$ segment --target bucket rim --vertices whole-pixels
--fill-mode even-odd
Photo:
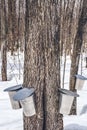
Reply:
[[[4,88],[4,92],[7,92],[14,91],[22,89],[22,85],[20,84],[18,85],[14,85],[16,86],[9,87],[5,89]]]
[[[33,89],[35,88],[23,88],[18,91],[16,93],[13,97],[14,100],[18,101],[23,100],[28,97],[32,96],[35,90]]]
[[[83,80],[87,80],[87,78],[79,74],[75,75],[76,78]]]
[[[58,89],[60,93],[70,96],[76,97],[80,97],[79,96],[77,93],[70,90],[65,89],[61,88]]]

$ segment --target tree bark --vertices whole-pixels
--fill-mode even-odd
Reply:
[[[25,22],[24,24],[25,20],[24,18],[25,16],[25,1],[23,0],[19,0],[18,13],[18,47],[20,47],[20,51],[23,51],[24,49],[24,36]]]
[[[17,21],[16,10],[16,0],[11,1],[13,0],[8,0],[8,41],[9,45],[7,46],[10,46],[11,51],[11,55],[13,55],[13,53],[15,49],[14,50],[15,46],[16,42],[17,42],[18,36]]]
[[[2,61],[1,71],[2,75],[2,81],[7,81],[7,54],[6,47],[6,43],[7,42],[3,43],[1,49]]]
[[[86,0],[83,0],[82,11],[79,19],[77,32],[74,42],[73,52],[71,65],[70,76],[70,90],[75,91],[75,86],[76,80],[74,76],[76,76],[74,75],[78,73],[79,63],[80,56],[82,44],[82,40],[83,30],[84,24],[85,26],[87,15],[86,17],[87,13],[86,15],[87,9]],[[76,103],[73,104],[75,105],[73,105],[70,113],[72,114],[76,114]],[[76,102],[75,100],[74,102]]]
[[[6,47],[7,33],[7,23],[6,10],[6,5],[5,0],[1,0],[1,19],[0,24],[1,22],[1,29],[0,27],[1,33],[1,39],[0,37],[1,45],[1,49],[2,63],[1,69],[2,77],[2,81],[7,81],[7,52]]]
[[[24,115],[24,130],[63,130],[63,124],[62,115],[58,113],[58,108],[59,108],[58,104],[59,100],[58,88],[60,87],[60,59],[59,40],[60,25],[59,10],[58,1],[52,1],[54,0],[49,1],[49,0],[44,1],[42,0],[38,0],[34,1],[26,0],[26,18],[25,27],[26,31],[25,36],[25,53],[24,72],[24,86],[30,87],[34,87],[35,91],[35,99],[36,111],[36,115],[35,115],[31,117],[25,117]]]

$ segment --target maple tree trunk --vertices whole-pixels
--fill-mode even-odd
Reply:
[[[7,34],[7,23],[6,10],[6,5],[5,0],[1,0],[0,5],[1,3],[0,17],[1,15],[0,20],[0,38],[1,50],[2,62],[1,71],[2,77],[2,81],[6,81],[7,79],[7,51],[6,47],[7,41],[6,42]]]
[[[3,43],[1,49],[2,61],[1,71],[2,75],[2,81],[7,81],[7,55],[6,46],[6,42],[4,45]]]
[[[87,13],[86,14],[87,10],[87,7],[86,0],[83,0],[82,9],[80,17],[78,23],[78,27],[76,37],[75,36],[73,51],[72,58],[71,62],[72,60],[71,64],[70,77],[70,90],[75,91],[75,86],[76,80],[75,75],[78,74],[79,62],[81,50],[82,45],[83,41],[82,39],[83,33],[83,29],[86,23]],[[72,114],[76,114],[76,101],[75,100],[77,99],[75,99],[73,104],[72,107],[70,114],[71,113]]]
[[[59,10],[59,5],[58,1],[54,2],[55,1],[48,1],[50,0],[42,1],[44,0],[38,1],[40,0],[32,1],[26,0],[26,15],[25,30],[26,28],[25,35],[25,53],[24,72],[24,86],[30,87],[34,87],[35,91],[35,97],[36,115],[35,115],[31,117],[25,117],[24,115],[24,130],[63,130],[63,125],[62,114],[58,113],[59,104],[59,96],[58,89],[60,86],[60,59],[59,40],[60,30],[59,21],[60,23],[58,8]]]

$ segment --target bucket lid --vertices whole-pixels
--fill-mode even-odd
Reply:
[[[23,100],[28,97],[32,95],[34,92],[34,88],[29,88],[31,89],[27,88],[24,88],[22,89],[17,92],[16,93],[13,97],[14,100],[19,101],[19,100]]]
[[[18,90],[22,88],[22,85],[21,84],[11,87],[5,89],[4,91],[13,91]]]
[[[63,94],[64,94],[75,97],[79,97],[80,96],[76,93],[69,90],[64,89],[60,88],[59,87],[59,91]]]
[[[81,75],[75,75],[76,78],[83,80],[87,80],[87,78]]]

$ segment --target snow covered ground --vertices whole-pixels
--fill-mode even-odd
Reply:
[[[13,57],[8,54],[8,80],[10,80],[5,82],[0,81],[0,130],[23,130],[23,118],[22,113],[23,115],[23,111],[22,109],[14,110],[12,109],[10,101],[8,94],[9,93],[2,91],[6,88],[11,87],[18,84],[22,84],[23,80],[23,56],[24,55],[20,54],[20,58],[16,55]],[[64,119],[63,117],[64,123],[64,130],[87,130],[87,84],[86,86],[87,82],[86,80],[83,88],[80,92],[79,90],[78,93],[80,96],[77,101],[77,115],[73,116],[64,115]],[[68,88],[69,79],[69,75],[70,61],[69,57],[67,57],[66,69],[65,80],[65,88]],[[85,67],[85,62],[83,59],[83,71],[82,69],[83,75],[87,77],[87,69]],[[63,71],[63,65],[61,65],[61,75]],[[1,57],[0,59],[0,68],[1,66]],[[79,70],[79,75],[81,71],[81,67]],[[20,71],[19,69],[20,67]]]

